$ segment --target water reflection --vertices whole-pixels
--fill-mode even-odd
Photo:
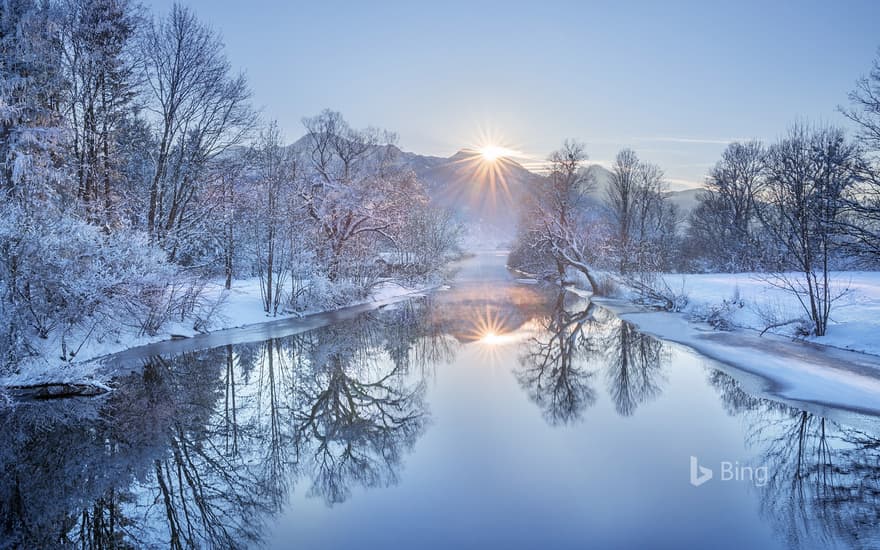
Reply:
[[[619,320],[610,321],[611,327],[603,341],[607,363],[608,390],[618,413],[623,416],[631,416],[638,406],[651,400],[659,395],[664,381],[663,369],[670,359],[669,349],[658,340],[640,332],[632,324]]]
[[[760,489],[761,514],[770,517],[791,548],[809,548],[840,543],[852,548],[876,548],[880,538],[880,438],[861,429],[852,428],[792,407],[748,395],[731,376],[714,369],[709,375],[710,383],[718,389],[728,413],[741,417],[747,426],[747,444],[758,453],[753,460],[756,464],[767,465],[770,475],[768,484]]]
[[[449,342],[425,319],[430,309],[424,300],[301,335],[165,358],[153,357],[139,373],[117,381],[118,389],[102,400],[72,400],[20,406],[14,413],[3,412],[2,490],[2,541],[28,547],[74,546],[92,548],[160,546],[183,547],[244,547],[260,541],[267,518],[282,508],[296,482],[306,483],[308,493],[331,504],[345,501],[354,486],[373,487],[396,483],[403,455],[410,450],[430,419],[425,399],[425,365],[450,356]]]
[[[428,416],[427,407],[424,401],[425,381],[410,382],[407,376],[408,361],[395,362],[394,357],[409,357],[396,348],[390,353],[375,344],[381,335],[368,324],[361,330],[350,330],[354,327],[337,327],[315,334],[309,343],[309,355],[313,358],[305,375],[301,377],[293,412],[297,461],[299,466],[312,481],[308,494],[322,496],[328,504],[340,503],[349,497],[351,485],[371,487],[395,484],[403,452],[410,450],[425,426]]]
[[[637,418],[665,412],[645,405],[659,400],[670,379],[672,349],[588,301],[555,289],[530,286],[472,284],[429,298],[412,301],[299,335],[167,357],[152,357],[135,373],[116,381],[117,390],[105,397],[20,405],[15,411],[1,411],[0,546],[114,548],[154,546],[227,548],[260,545],[270,520],[287,507],[296,490],[331,507],[351,499],[355,490],[391,486],[405,480],[403,464],[433,422],[429,404],[431,383],[465,346],[485,346],[499,351],[497,358],[516,356],[512,370],[520,389],[543,416],[548,430],[589,425],[590,409],[606,398],[613,406],[612,416]],[[770,483],[755,490],[763,513],[790,546],[815,546],[817,541],[867,547],[877,542],[880,519],[880,438],[789,406],[750,395],[726,373],[709,368],[707,392],[715,394],[729,416],[740,418],[754,463],[769,466]]]
[[[631,416],[639,405],[658,395],[663,381],[663,367],[669,356],[660,341],[637,331],[633,325],[616,318],[606,310],[561,290],[552,303],[553,307],[536,321],[535,333],[529,340],[521,357],[517,377],[550,424],[567,424],[581,419],[585,410],[596,402],[596,391],[592,385],[597,374],[603,371],[608,383],[608,393],[618,413],[623,416]]]
[[[536,322],[536,334],[527,341],[516,377],[532,399],[541,409],[550,424],[564,424],[581,418],[583,411],[591,406],[596,400],[596,394],[591,384],[596,371],[588,359],[596,356],[599,350],[597,340],[591,333],[597,322],[594,316],[598,309],[593,305],[571,311],[565,306],[565,292],[559,292],[550,311]]]

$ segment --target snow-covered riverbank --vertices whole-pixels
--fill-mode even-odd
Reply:
[[[685,314],[659,311],[650,311],[621,300],[596,299],[597,303],[613,312],[642,331],[664,340],[684,345],[703,356],[731,366],[740,372],[730,372],[754,393],[768,397],[779,397],[795,403],[812,403],[837,409],[880,415],[880,356],[850,351],[771,334],[761,335],[756,331],[741,328],[728,331],[718,331],[706,324],[692,321]]]
[[[737,378],[759,394],[776,396],[792,401],[880,415],[880,273],[868,272],[835,273],[835,279],[851,290],[833,309],[827,336],[821,337],[793,338],[790,325],[760,334],[766,327],[768,314],[789,319],[804,315],[795,297],[750,274],[693,274],[664,276],[669,287],[688,297],[683,312],[655,311],[633,304],[626,292],[616,299],[596,298],[596,302],[642,330],[661,339],[681,344],[706,357],[734,367],[739,371]],[[709,310],[723,308],[731,330],[718,330],[701,320]]]
[[[774,324],[781,325],[767,331],[784,336],[794,337],[798,323],[781,324],[805,317],[805,312],[794,295],[771,284],[766,275],[749,273],[727,274],[679,274],[662,276],[667,286],[688,299],[683,313],[698,319],[703,318],[713,310],[724,316],[733,327],[761,331]],[[833,306],[826,335],[821,337],[807,337],[803,339],[813,343],[876,355],[880,355],[880,272],[835,272],[831,274],[835,294],[846,292]],[[790,280],[797,280],[793,274]]]
[[[210,334],[290,320],[307,320],[331,313],[351,310],[357,313],[420,295],[437,287],[436,283],[407,286],[391,281],[382,283],[373,290],[367,299],[353,301],[340,308],[311,309],[301,312],[270,315],[263,310],[259,278],[235,281],[232,289],[226,290],[218,281],[205,288],[204,298],[213,310],[207,324],[196,331],[193,318],[165,325],[160,333],[151,336],[138,334],[136,330],[127,328],[105,335],[92,335],[77,352],[74,360],[66,363],[54,357],[50,350],[60,349],[60,344],[52,340],[44,341],[45,352],[23,363],[18,373],[0,377],[0,387],[36,385],[50,383],[103,385],[112,374],[112,370],[100,368],[106,358],[153,344],[183,340],[196,340]]]

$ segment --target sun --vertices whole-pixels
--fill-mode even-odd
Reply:
[[[486,145],[479,148],[479,153],[484,161],[492,163],[504,157],[512,156],[514,153],[511,149],[496,145]]]

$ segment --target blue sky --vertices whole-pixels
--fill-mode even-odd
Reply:
[[[197,0],[184,2],[223,34],[231,62],[248,74],[256,102],[267,119],[277,119],[292,140],[301,135],[300,119],[328,107],[341,111],[354,126],[376,125],[398,132],[402,149],[444,156],[491,136],[537,160],[543,158],[566,138],[583,140],[593,161],[609,162],[620,147],[633,147],[643,158],[662,165],[673,185],[700,181],[729,139],[748,138],[775,139],[796,119],[845,125],[837,110],[858,77],[867,72],[880,44],[880,1],[800,2],[765,1],[689,2],[354,2],[312,1],[308,2]],[[166,11],[171,1],[152,1],[154,14]]]

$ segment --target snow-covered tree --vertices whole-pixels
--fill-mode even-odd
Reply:
[[[116,147],[118,143],[116,136],[135,102],[140,78],[137,68],[138,60],[133,50],[138,21],[135,7],[127,0],[64,0],[61,6],[63,13],[61,39],[64,76],[66,83],[63,108],[71,131],[69,145],[72,149],[71,170],[75,175],[76,196],[83,205],[88,220],[105,225],[116,224],[111,209],[120,196],[120,179],[124,175]]]
[[[256,119],[249,103],[250,91],[244,76],[233,74],[218,33],[199,21],[189,9],[176,4],[164,19],[150,24],[141,45],[141,54],[145,62],[148,94],[147,104],[153,116],[158,146],[154,168],[150,183],[147,228],[152,238],[163,245],[173,260],[179,257],[182,248],[205,241],[204,224],[218,204],[210,199],[219,199],[219,193],[205,193],[205,171],[209,163],[236,146],[242,144],[253,128]]]
[[[0,162],[2,166],[3,187],[8,197],[20,200],[23,205],[39,208],[38,204],[65,192],[63,181],[65,177],[63,152],[64,136],[63,120],[60,109],[64,86],[63,77],[60,70],[61,52],[58,36],[60,14],[54,5],[34,0],[3,0],[0,4]]]
[[[589,282],[594,293],[600,294],[600,288],[590,266],[592,255],[588,239],[592,236],[588,229],[590,220],[586,207],[587,194],[595,184],[591,172],[585,170],[583,164],[587,157],[583,145],[575,141],[567,140],[560,149],[549,156],[550,170],[546,183],[537,192],[533,202],[533,210],[529,215],[530,221],[522,237],[527,239],[532,250],[542,252],[553,261],[559,281],[565,281],[566,271],[571,268],[581,273]]]
[[[461,253],[460,244],[464,229],[461,223],[456,220],[451,212],[432,205],[426,201],[414,202],[399,232],[397,239],[396,262],[406,275],[424,276],[435,272],[452,259]]]
[[[364,261],[371,261],[364,253],[364,247],[398,247],[397,234],[403,226],[413,202],[425,201],[424,190],[412,172],[394,165],[393,148],[387,147],[396,139],[394,135],[371,128],[360,130],[352,129],[338,112],[326,110],[314,117],[303,120],[307,131],[304,170],[305,183],[302,188],[301,195],[307,214],[317,226],[320,237],[318,255],[331,281],[353,274],[345,272],[365,268]]]

